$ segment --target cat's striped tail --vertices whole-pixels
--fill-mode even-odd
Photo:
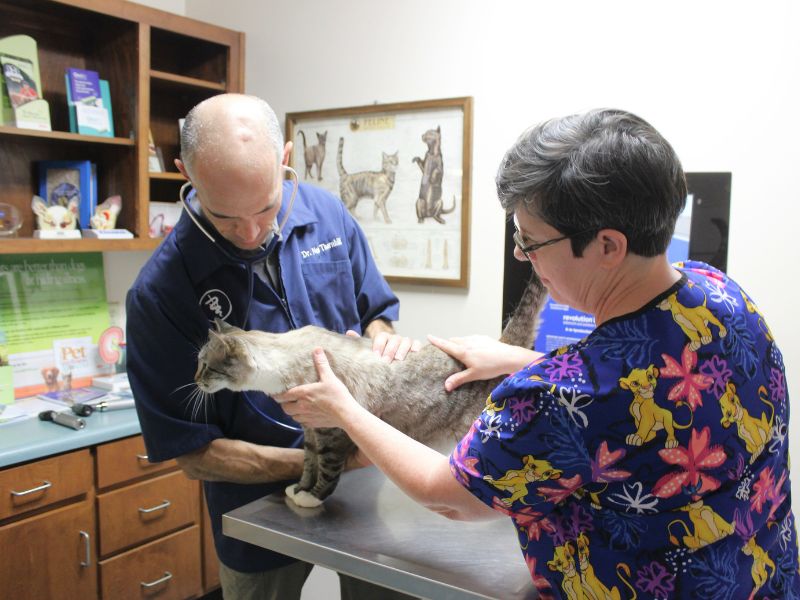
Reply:
[[[340,137],[338,146],[337,157],[337,166],[338,172],[340,177],[344,177],[347,173],[343,166],[342,158],[343,154],[344,138]]]
[[[532,349],[538,326],[539,315],[547,298],[547,292],[535,272],[531,269],[531,277],[518,304],[506,323],[500,338],[501,342]]]

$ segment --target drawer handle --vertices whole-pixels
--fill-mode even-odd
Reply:
[[[164,576],[158,579],[151,582],[140,582],[141,587],[148,589],[170,580],[173,576],[169,571],[165,571]]]
[[[20,497],[28,495],[37,492],[45,490],[51,487],[52,483],[46,480],[42,480],[45,482],[41,485],[21,492],[11,490],[11,495],[15,497]]]
[[[136,454],[136,458],[141,461],[148,461],[149,456],[146,454]]]
[[[143,508],[138,508],[138,511],[143,514],[148,514],[156,511],[161,510],[168,508],[172,503],[168,500],[164,500],[163,503],[147,509]]]
[[[83,531],[79,531],[80,535],[83,539],[85,548],[85,561],[80,561],[80,566],[87,568],[91,566],[91,552],[90,537],[89,533]]]

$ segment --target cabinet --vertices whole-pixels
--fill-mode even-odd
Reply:
[[[147,463],[143,439],[139,435],[10,468],[0,471],[0,556],[6,557],[0,564],[0,579],[4,586],[3,593],[20,600],[46,598],[115,600],[119,598],[192,598],[219,587],[213,546],[207,546],[207,521],[201,513],[201,491],[198,482],[188,480],[173,461],[155,464]]]
[[[183,179],[172,164],[179,152],[178,122],[195,103],[218,93],[243,91],[244,34],[122,0],[0,0],[0,37],[18,34],[30,35],[37,41],[44,100],[49,102],[53,132],[45,132],[0,126],[0,158],[5,166],[0,172],[0,201],[16,206],[25,218],[17,239],[0,238],[0,253],[40,253],[154,249],[160,240],[149,238],[149,201],[174,201]],[[91,160],[97,164],[98,200],[120,193],[123,203],[116,225],[134,232],[134,240],[36,240],[31,237],[36,224],[30,207],[32,195],[38,190],[35,160]],[[68,66],[93,70],[109,81],[115,131],[115,138],[94,137],[69,133],[64,73]],[[167,173],[148,172],[148,131],[152,131],[155,143],[162,151]]]

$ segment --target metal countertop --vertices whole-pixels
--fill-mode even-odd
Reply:
[[[538,597],[521,553],[513,523],[506,517],[484,522],[451,521],[416,504],[374,467],[345,472],[333,495],[316,509],[303,509],[286,502],[282,494],[271,495],[223,515],[223,530],[225,534],[241,540],[416,596],[440,600],[494,599],[503,600],[532,600]]]

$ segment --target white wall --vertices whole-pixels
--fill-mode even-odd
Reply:
[[[468,292],[421,286],[396,286],[403,305],[398,330],[420,338],[430,331],[443,335],[500,332],[503,215],[494,196],[493,177],[501,156],[523,128],[543,119],[598,106],[614,106],[634,111],[653,123],[675,147],[686,171],[729,171],[733,173],[729,273],[747,288],[766,315],[785,356],[791,397],[800,399],[800,322],[793,316],[800,251],[795,237],[800,216],[800,193],[791,173],[798,172],[800,131],[798,69],[800,62],[800,4],[789,0],[768,0],[758,3],[716,0],[645,3],[634,0],[575,0],[550,3],[508,0],[491,4],[469,0],[341,1],[185,0],[185,15],[246,32],[246,90],[270,101],[282,120],[285,112],[467,95],[474,96],[473,200],[470,287]],[[792,427],[794,455],[800,454],[800,422],[796,416]],[[800,473],[795,473],[795,507],[800,509]],[[166,9],[181,2],[147,2]]]
[[[503,217],[494,193],[493,177],[503,153],[525,127],[546,118],[598,106],[614,106],[634,111],[653,123],[675,147],[687,171],[729,171],[733,173],[729,263],[728,272],[748,289],[766,315],[785,356],[791,397],[800,398],[800,322],[793,317],[800,252],[795,238],[800,217],[800,192],[794,179],[800,163],[800,137],[798,67],[800,63],[800,5],[791,0],[767,0],[758,4],[725,1],[650,3],[627,0],[550,2],[506,1],[492,4],[461,0],[407,0],[403,2],[344,0],[337,2],[240,0],[222,5],[213,0],[187,0],[186,15],[246,32],[246,90],[270,101],[282,120],[285,112],[467,95],[474,96],[473,200],[470,287],[467,292],[412,285],[395,287],[403,305],[398,330],[420,338],[430,331],[444,335],[500,332]],[[800,454],[800,420],[794,418],[794,455]],[[794,474],[796,500],[800,497],[800,473]]]

